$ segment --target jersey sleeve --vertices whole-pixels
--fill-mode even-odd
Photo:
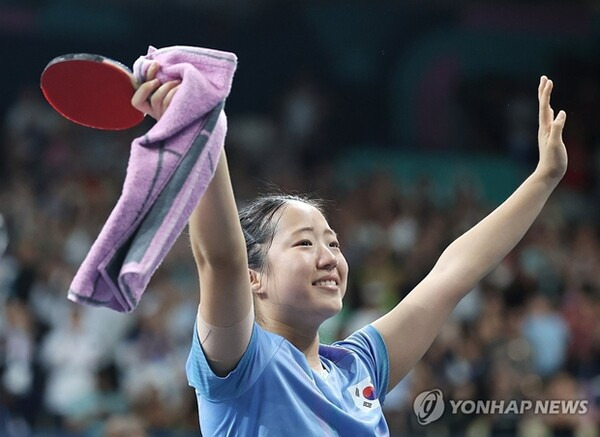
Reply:
[[[213,372],[207,360],[200,343],[195,324],[191,350],[186,363],[186,372],[189,385],[196,389],[197,394],[211,401],[218,402],[237,398],[247,391],[256,381],[260,376],[281,345],[283,338],[270,335],[258,325],[254,323],[252,334],[247,348],[236,367],[226,376],[220,377]]]
[[[387,349],[383,340],[379,333],[372,325],[368,325],[363,328],[353,333],[345,339],[334,343],[335,346],[339,346],[350,350],[355,353],[367,368],[369,373],[373,379],[380,400],[383,404],[387,390],[389,375],[389,359]]]

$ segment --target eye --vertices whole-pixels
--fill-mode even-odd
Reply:
[[[339,249],[340,247],[340,243],[337,241],[333,241],[328,245],[331,247],[337,248]]]
[[[296,242],[296,246],[312,246],[312,242],[309,240],[302,240],[297,243]]]

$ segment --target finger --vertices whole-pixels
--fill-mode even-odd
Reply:
[[[131,103],[134,107],[142,112],[147,113],[151,112],[151,106],[148,97],[159,88],[160,84],[157,78],[152,80],[145,82],[141,85],[134,94],[132,98]]]
[[[160,67],[159,63],[155,61],[148,67],[148,69],[146,73],[145,82],[148,82],[154,79]],[[134,89],[137,90],[140,86],[141,85],[133,74],[129,74],[130,78],[132,84]]]
[[[550,106],[550,97],[553,86],[553,82],[548,79],[543,86],[540,94],[539,103],[539,120],[540,128],[545,130],[549,129],[553,119],[553,112]]]
[[[167,108],[170,104],[175,94],[178,90],[180,86],[179,84],[178,84],[168,92],[163,101],[163,113]]]
[[[542,92],[548,80],[547,76],[543,75],[540,78],[540,82],[538,88],[538,100],[542,100],[541,99]]]
[[[565,111],[561,110],[558,114],[556,118],[551,125],[550,137],[550,141],[557,144],[562,142],[562,134],[566,120],[566,115]]]
[[[167,94],[175,87],[179,84],[179,81],[169,81],[160,86],[150,97],[150,103],[154,111],[159,110],[162,114],[163,108],[163,102]]]
[[[154,79],[155,79],[157,73],[160,67],[161,66],[157,63],[159,62],[154,61],[149,67],[146,74],[146,81],[150,81]]]

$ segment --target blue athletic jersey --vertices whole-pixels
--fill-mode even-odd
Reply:
[[[235,369],[224,377],[216,376],[209,367],[194,328],[193,344],[186,366],[189,385],[195,388],[202,435],[206,437],[219,436],[303,436],[388,436],[389,432],[381,408],[388,385],[388,355],[383,339],[375,328],[369,325],[333,345],[320,345],[319,354],[322,363],[329,373],[324,377],[310,367],[304,354],[283,337],[266,331],[255,323],[248,347]]]

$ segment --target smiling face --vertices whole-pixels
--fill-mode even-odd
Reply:
[[[290,201],[281,209],[272,243],[267,251],[267,268],[260,275],[260,287],[255,285],[254,290],[259,297],[261,314],[280,322],[296,326],[307,325],[318,325],[341,310],[347,283],[348,265],[341,252],[336,234],[329,226],[323,214],[316,208],[306,203],[298,201]]]

